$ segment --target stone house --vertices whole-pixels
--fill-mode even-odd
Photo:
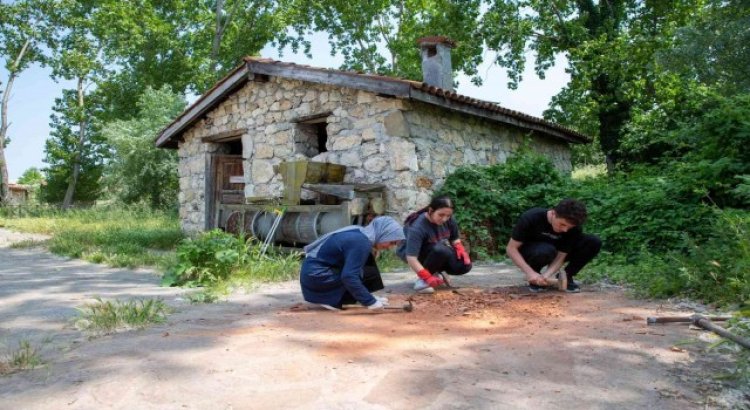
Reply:
[[[462,165],[501,163],[524,143],[550,158],[558,169],[567,172],[571,169],[569,145],[590,142],[587,137],[571,129],[487,102],[454,93],[450,60],[451,41],[443,37],[420,39],[423,61],[424,82],[300,65],[261,58],[248,57],[161,131],[156,140],[157,147],[179,149],[179,204],[183,230],[191,232],[213,228],[216,224],[217,202],[282,196],[282,178],[275,167],[283,161],[308,160],[346,165],[345,183],[383,184],[387,212],[400,215],[425,205],[451,172]],[[237,195],[220,195],[221,190]]]
[[[10,205],[22,205],[28,203],[30,198],[30,193],[32,190],[31,186],[10,183],[8,186],[8,197]]]

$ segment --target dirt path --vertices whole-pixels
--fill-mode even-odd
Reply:
[[[626,298],[622,290],[585,288],[581,294],[553,293],[526,295],[519,272],[505,265],[482,266],[453,282],[460,289],[413,297],[415,312],[372,314],[363,308],[337,313],[310,308],[302,302],[296,282],[270,285],[253,294],[238,294],[219,304],[187,305],[180,290],[157,288],[158,279],[152,272],[118,270],[52,256],[40,249],[0,249],[0,342],[27,339],[44,344],[45,367],[0,378],[0,409],[352,409],[523,409],[675,409],[712,408],[685,382],[674,375],[673,368],[689,364],[689,353],[672,346],[696,335],[685,326],[646,327],[644,318],[660,310],[659,304]],[[108,298],[161,297],[177,309],[166,325],[87,340],[69,326],[76,307],[96,295]],[[393,305],[410,297],[411,275],[405,272],[386,273],[386,293]]]

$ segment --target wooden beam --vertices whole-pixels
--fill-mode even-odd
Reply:
[[[201,138],[201,141],[205,143],[216,143],[238,140],[246,131],[245,127],[240,129],[235,129],[222,132]]]
[[[401,80],[395,80],[380,76],[370,76],[361,74],[351,73],[293,65],[253,61],[248,63],[250,70],[255,73],[276,76],[291,79],[336,86],[352,88],[393,96],[408,97],[410,85]]]
[[[184,131],[209,111],[218,103],[224,100],[228,95],[248,81],[248,66],[245,64],[236,69],[233,73],[229,74],[224,80],[206,93],[180,116],[163,130],[156,139],[156,147],[175,148],[177,145],[172,142],[172,138]]]
[[[290,122],[297,123],[305,123],[316,122],[319,120],[324,120],[328,117],[332,115],[331,110],[326,112],[303,116],[290,120]]]

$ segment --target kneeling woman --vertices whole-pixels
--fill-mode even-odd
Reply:
[[[461,242],[458,226],[453,218],[454,208],[452,200],[446,196],[434,197],[428,206],[406,217],[404,229],[406,240],[397,251],[397,255],[409,265],[419,278],[414,285],[415,290],[422,293],[433,292],[435,288],[443,284],[442,272],[452,275],[463,275],[471,270],[472,264],[468,254]]]
[[[304,301],[317,304],[329,309],[341,309],[343,304],[352,304],[357,302],[371,309],[382,309],[387,303],[386,298],[377,298],[369,292],[383,289],[383,283],[372,252],[391,248],[405,239],[401,225],[390,217],[378,217],[365,227],[355,225],[346,227],[325,235],[304,248],[305,256],[301,269],[300,280]]]

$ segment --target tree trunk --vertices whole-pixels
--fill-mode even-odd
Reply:
[[[9,179],[5,151],[7,132],[9,125],[7,119],[7,113],[9,98],[18,70],[20,63],[25,55],[31,40],[27,39],[15,59],[9,71],[9,77],[5,89],[3,93],[2,102],[0,106],[0,204],[4,204],[9,202]]]
[[[216,68],[218,64],[218,58],[224,29],[225,25],[222,25],[222,17],[224,0],[217,0],[216,3],[215,13],[216,15],[216,22],[214,35],[210,57],[211,59],[211,70],[215,77],[217,76],[216,72]]]
[[[605,156],[608,173],[614,172],[616,166],[619,161],[618,151],[620,147],[620,142],[625,124],[630,118],[631,102],[618,98],[616,87],[611,79],[605,74],[601,74],[595,79],[593,89],[595,97],[600,106],[598,114],[600,146]]]
[[[76,187],[80,173],[81,165],[81,160],[86,134],[86,116],[84,108],[84,81],[83,77],[79,77],[77,90],[78,94],[79,122],[79,136],[78,143],[74,157],[73,156],[72,172],[63,202],[62,209],[69,209],[72,205]]]

